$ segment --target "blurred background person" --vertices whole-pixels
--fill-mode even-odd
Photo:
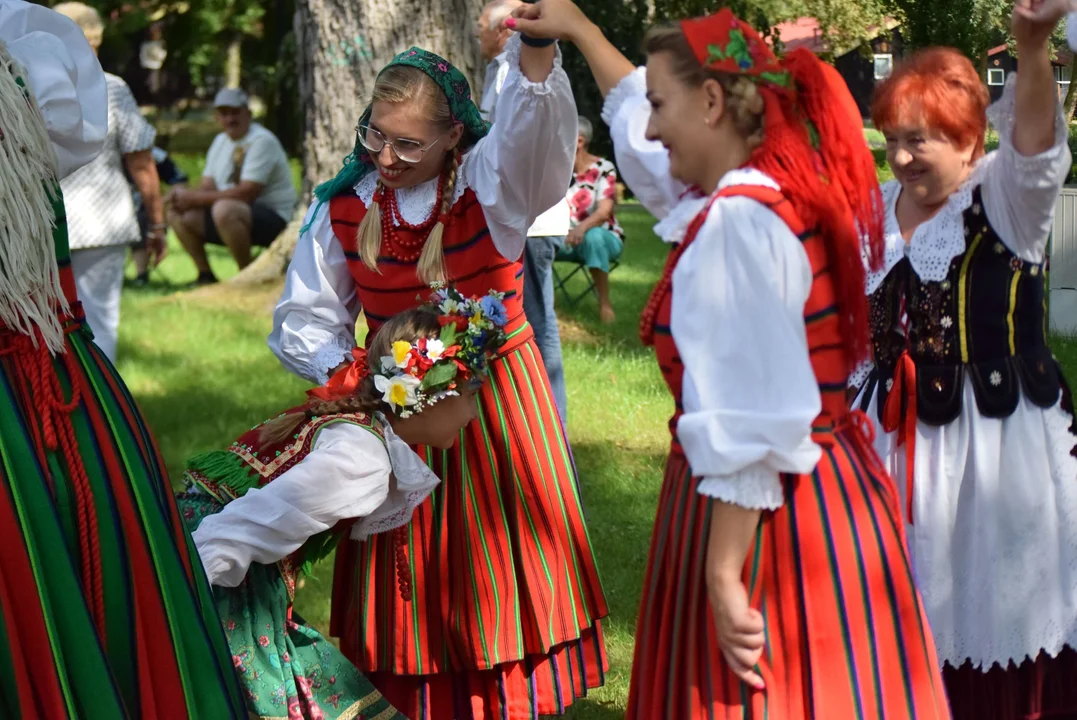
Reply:
[[[115,363],[124,268],[128,246],[140,242],[140,233],[134,201],[126,177],[130,177],[141,196],[149,221],[146,250],[151,263],[159,261],[165,252],[165,229],[158,174],[151,151],[157,132],[141,115],[128,85],[119,77],[105,72],[108,94],[108,134],[102,151],[89,163],[65,178],[61,183],[66,203],[72,265],[78,294],[96,343],[111,361]],[[58,4],[54,9],[77,23],[94,52],[100,48],[105,26],[96,10],[78,1]]]

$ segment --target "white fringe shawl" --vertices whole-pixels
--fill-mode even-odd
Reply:
[[[37,344],[35,328],[39,330],[48,349],[54,354],[62,353],[64,346],[64,333],[57,313],[70,310],[60,284],[53,235],[56,220],[52,205],[59,196],[58,163],[41,112],[29,87],[19,87],[15,77],[26,78],[26,74],[8,53],[6,46],[0,41],[0,322],[6,327],[31,336]]]

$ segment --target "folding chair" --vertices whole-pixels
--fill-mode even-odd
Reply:
[[[559,262],[555,261],[552,269],[555,282],[570,307],[573,307],[589,293],[594,295],[596,302],[599,297],[589,270],[584,265],[570,262]],[[573,296],[567,285],[571,278],[581,271],[586,282],[586,288],[578,294]],[[558,264],[574,266],[570,273],[562,277],[557,268]],[[619,265],[619,261],[611,259],[609,271],[610,275]]]

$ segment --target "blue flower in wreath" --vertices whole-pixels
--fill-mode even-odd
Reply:
[[[481,298],[479,302],[484,314],[496,325],[503,326],[507,323],[507,312],[502,302],[496,297],[492,295],[486,295]]]

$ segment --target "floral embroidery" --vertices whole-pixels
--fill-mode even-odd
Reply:
[[[996,242],[994,246],[994,252],[997,254],[1001,254],[1006,251],[1004,245],[1000,242]]]
[[[953,324],[953,319],[949,316],[943,316],[940,321],[941,326],[947,329],[951,328]]]
[[[1002,383],[1002,377],[1000,372],[996,370],[991,373],[989,377],[989,381],[993,387],[999,387]]]

